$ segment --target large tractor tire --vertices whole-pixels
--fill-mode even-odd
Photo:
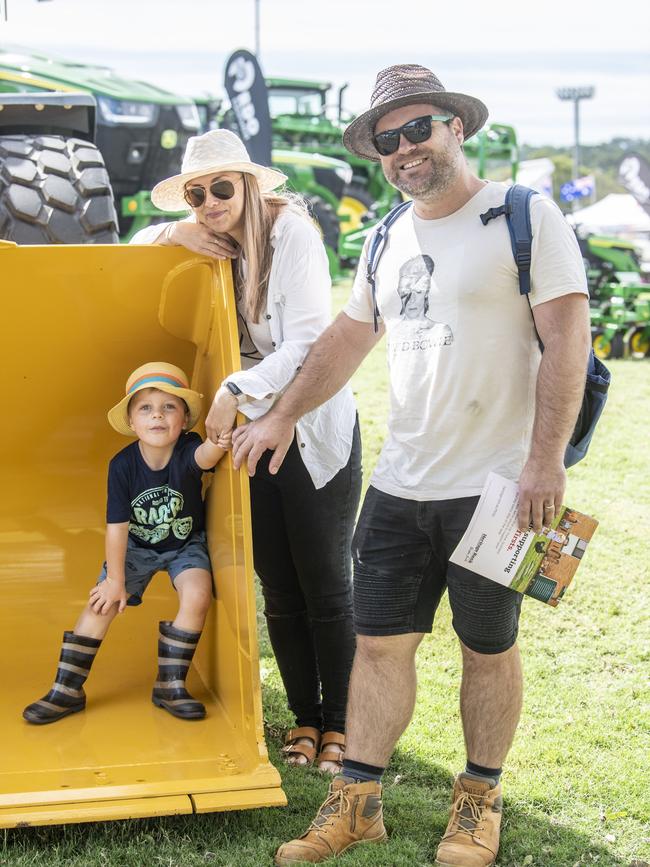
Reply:
[[[54,135],[16,135],[0,135],[0,238],[26,245],[55,244],[110,244],[118,242],[118,221],[108,175],[100,151],[91,142]]]
[[[307,199],[312,216],[318,224],[322,233],[324,242],[333,251],[334,255],[338,255],[338,245],[340,233],[340,226],[337,214],[331,205],[319,196],[312,196]]]
[[[348,218],[345,222],[343,228],[345,232],[354,231],[362,227],[363,221],[365,216],[369,211],[374,203],[373,197],[369,193],[362,185],[355,183],[350,183],[345,187],[338,211],[338,216],[345,216]]]

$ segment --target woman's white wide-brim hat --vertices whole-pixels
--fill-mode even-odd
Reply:
[[[257,180],[261,193],[273,191],[287,181],[286,175],[274,169],[262,166],[251,161],[244,144],[233,132],[223,129],[217,129],[189,138],[182,163],[181,173],[158,183],[152,190],[151,199],[156,207],[164,211],[186,211],[189,207],[184,198],[185,185],[190,181],[201,176],[229,172],[241,172],[253,175]]]

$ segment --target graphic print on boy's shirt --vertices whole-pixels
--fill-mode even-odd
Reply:
[[[192,532],[193,521],[192,516],[175,517],[184,510],[184,498],[181,492],[175,490],[167,485],[163,485],[142,492],[131,504],[131,519],[129,523],[129,532],[138,538],[152,545],[156,544],[168,538],[171,532],[178,540],[185,541]]]

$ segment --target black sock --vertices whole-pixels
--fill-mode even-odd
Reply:
[[[344,759],[341,772],[343,776],[353,779],[356,782],[367,782],[369,781],[380,782],[385,768],[371,765],[347,759]]]
[[[478,777],[482,777],[488,780],[494,780],[494,785],[498,784],[502,773],[502,768],[488,768],[475,764],[468,760],[467,760],[465,772]]]

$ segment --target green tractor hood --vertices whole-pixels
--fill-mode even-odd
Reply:
[[[178,105],[193,103],[190,99],[181,97],[151,84],[136,80],[123,78],[108,67],[79,63],[18,46],[0,47],[0,82],[5,84],[0,89],[14,89],[18,91],[48,90],[86,92],[103,95],[116,99]]]

